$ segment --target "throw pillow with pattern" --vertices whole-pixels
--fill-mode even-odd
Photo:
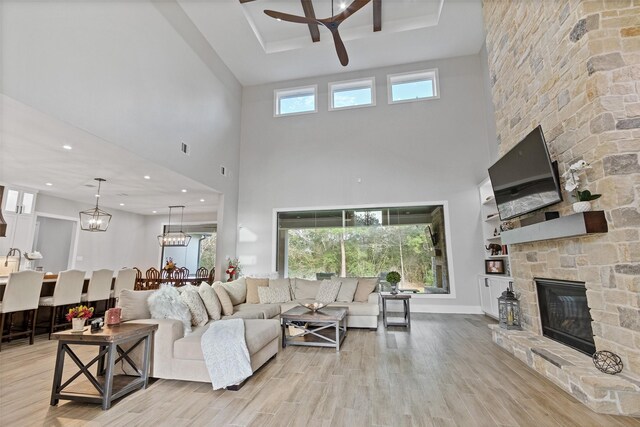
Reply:
[[[316,300],[320,302],[326,303],[330,303],[336,301],[341,285],[340,281],[323,280],[320,284],[318,291],[316,295]]]
[[[196,287],[192,285],[184,286],[180,296],[182,300],[187,306],[191,314],[191,322],[193,326],[203,326],[208,322],[209,316]]]
[[[261,304],[274,304],[288,302],[292,300],[289,293],[288,288],[282,287],[258,287],[258,291],[259,299]]]

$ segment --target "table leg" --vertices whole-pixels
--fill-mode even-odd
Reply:
[[[144,349],[142,377],[144,378],[144,383],[143,388],[146,389],[148,385],[149,373],[150,358],[151,338],[151,333],[145,337]]]
[[[340,321],[336,321],[335,323],[336,341],[336,352],[339,352],[340,350]]]
[[[97,367],[97,375],[99,376],[104,375],[105,369],[105,357],[103,356],[98,360]],[[105,348],[107,346],[101,345],[99,347],[99,352],[102,352]]]
[[[384,298],[382,298],[383,314],[383,322],[385,329],[387,326],[387,316],[386,303],[386,299]]]
[[[54,406],[58,404],[59,400],[57,397],[59,388],[61,384],[62,375],[64,364],[64,354],[63,343],[59,340],[57,349],[56,360],[52,390],[50,405]]]
[[[285,348],[286,346],[286,341],[287,337],[286,332],[287,327],[286,324],[287,324],[286,320],[281,320],[282,332],[282,348]]]
[[[410,301],[408,298],[406,301],[406,318],[407,328],[409,328],[411,327],[410,322],[411,324],[410,317]]]
[[[104,389],[103,396],[102,409],[105,410],[109,409],[111,405],[111,399],[113,388],[113,374],[116,352],[115,344],[111,343],[108,345],[107,362]]]

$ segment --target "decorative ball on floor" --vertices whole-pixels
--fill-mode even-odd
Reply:
[[[620,357],[616,354],[609,351],[604,350],[602,351],[598,351],[594,353],[592,358],[595,366],[601,371],[608,374],[614,375],[621,372],[623,368],[623,363]]]

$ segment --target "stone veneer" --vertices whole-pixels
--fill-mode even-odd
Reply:
[[[503,155],[538,124],[542,125],[552,159],[559,161],[560,174],[573,162],[583,158],[593,167],[580,177],[589,190],[604,195],[593,203],[595,209],[605,210],[610,233],[578,238],[561,239],[511,246],[511,264],[515,289],[520,292],[525,330],[541,335],[534,276],[586,282],[588,303],[591,309],[596,349],[614,351],[622,357],[626,374],[640,376],[640,165],[638,159],[640,142],[640,0],[545,0],[527,1],[483,0],[483,9],[493,101],[495,107],[499,149]],[[559,210],[563,216],[572,213],[570,200],[548,209]]]

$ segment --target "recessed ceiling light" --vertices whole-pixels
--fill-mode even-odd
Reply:
[[[205,202],[205,199],[200,199],[200,202]]]
[[[155,210],[153,210],[152,213],[154,213],[154,214],[158,212]]]
[[[346,4],[345,2],[341,2],[340,5],[340,9],[344,9],[346,8]]]
[[[187,189],[182,189],[181,191],[182,193],[186,193],[187,191]]]
[[[277,21],[282,21],[282,19],[281,18],[277,18],[276,17]]]
[[[152,178],[148,175],[146,175],[145,174],[144,179],[148,180]]]
[[[49,182],[48,182],[44,185],[48,186],[52,186],[53,184]]]
[[[71,150],[72,148],[73,147],[67,144],[66,144],[61,147],[66,150]]]
[[[123,203],[118,204],[121,206],[122,206],[126,205]]]

